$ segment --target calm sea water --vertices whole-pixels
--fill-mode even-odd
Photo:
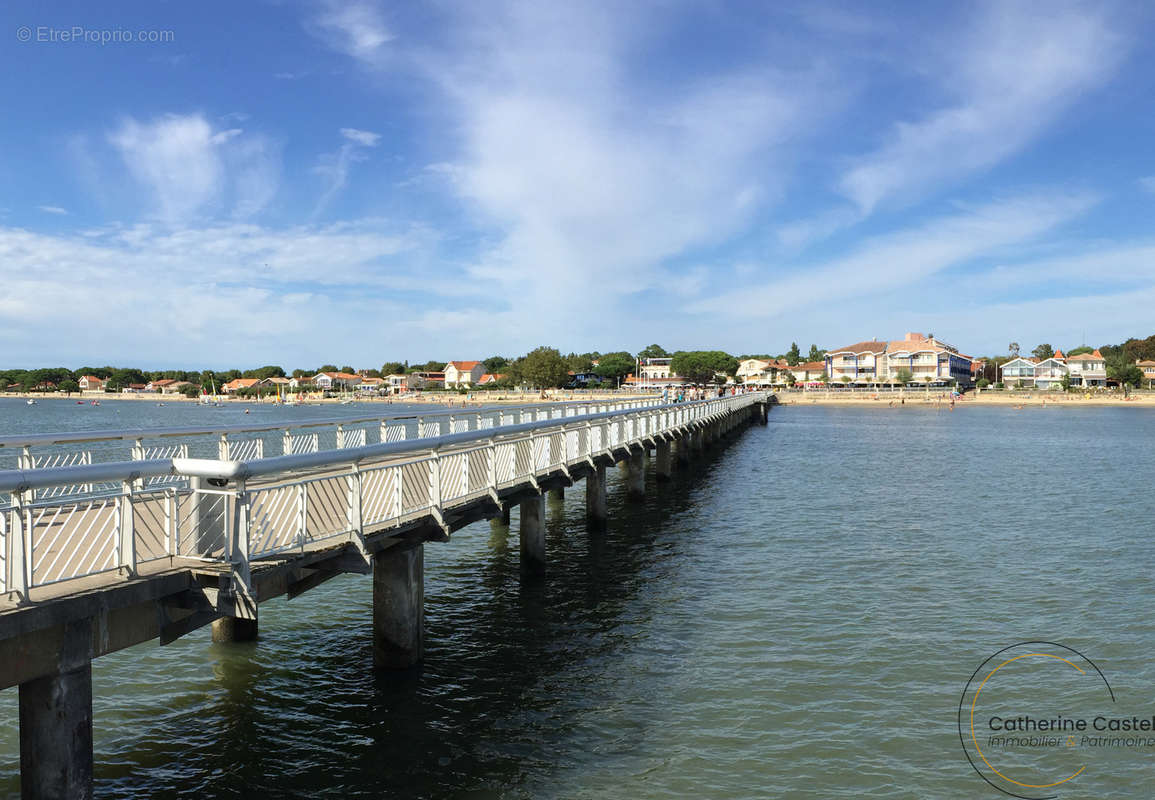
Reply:
[[[775,408],[766,427],[752,427],[666,486],[650,483],[644,504],[627,505],[619,476],[611,472],[611,524],[603,534],[586,532],[581,485],[549,507],[547,580],[529,587],[520,582],[516,532],[482,522],[457,532],[449,544],[426,546],[427,658],[422,670],[404,677],[373,675],[370,635],[370,582],[354,575],[335,580],[291,602],[280,600],[261,606],[261,639],[255,644],[212,645],[205,629],[168,646],[143,645],[94,662],[96,773],[101,797],[301,797],[556,798],[997,797],[965,763],[955,725],[960,693],[977,664],[997,649],[1027,638],[1053,640],[1081,649],[1103,667],[1128,710],[1155,703],[1152,502],[1155,412],[1132,408],[960,408],[954,412],[903,408]],[[1155,753],[1106,753],[1079,778],[1074,797],[1146,796]],[[0,692],[0,797],[18,793],[16,691]],[[116,405],[120,424],[170,424],[190,409]],[[22,407],[2,405],[0,430],[33,425]]]

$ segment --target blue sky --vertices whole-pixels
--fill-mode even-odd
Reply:
[[[990,3],[464,2],[40,3],[12,0],[0,7],[0,98],[0,366],[129,363],[147,367],[303,366],[514,355],[544,343],[569,351],[637,349],[656,341],[669,348],[781,353],[793,341],[825,347],[927,331],[976,354],[1004,353],[1008,342],[1097,345],[1155,333],[1155,130],[1152,13],[1147,3]],[[123,38],[150,31],[165,41],[63,41],[49,29]]]

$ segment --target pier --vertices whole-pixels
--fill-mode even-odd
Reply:
[[[657,399],[467,410],[269,426],[48,434],[0,438],[0,452],[15,452],[15,468],[0,471],[0,522],[0,688],[19,686],[22,797],[29,798],[92,796],[92,658],[156,638],[162,645],[210,624],[215,642],[257,639],[260,603],[284,595],[292,599],[342,573],[372,575],[374,663],[382,670],[408,670],[423,658],[424,547],[479,519],[504,518],[518,505],[523,579],[540,581],[549,568],[545,538],[546,496],[584,481],[590,535],[607,521],[606,469],[621,464],[629,497],[643,496],[647,469],[661,482],[749,423],[765,423],[773,395],[751,393],[687,403],[662,405]]]

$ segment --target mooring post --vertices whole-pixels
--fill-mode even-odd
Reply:
[[[87,800],[93,796],[93,751],[91,661],[87,660],[81,665],[67,671],[30,680],[19,685],[20,765],[21,796],[23,800],[53,800],[60,798]]]
[[[540,574],[544,572],[546,563],[545,522],[545,504],[543,495],[539,494],[520,502],[520,547],[522,572],[528,574]]]
[[[603,525],[608,518],[606,487],[606,469],[604,464],[599,464],[586,475],[586,491],[587,523],[594,528]]]
[[[373,556],[373,647],[375,667],[388,670],[406,669],[419,663],[423,656],[423,632],[424,620],[423,597],[423,544],[400,546],[388,549]]]
[[[644,457],[642,451],[632,451],[628,459],[627,480],[627,495],[630,499],[637,500],[643,498],[645,493],[644,468]]]
[[[670,441],[666,439],[659,439],[656,447],[655,466],[657,479],[662,481],[669,480],[672,476],[672,469],[671,446]]]

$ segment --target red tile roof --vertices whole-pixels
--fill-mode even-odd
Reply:
[[[847,353],[860,353],[869,352],[879,354],[885,352],[888,343],[874,340],[856,343],[845,347],[830,350],[828,354]]]
[[[447,364],[446,369],[451,366],[461,371],[470,371],[479,365],[480,361],[451,361]]]

